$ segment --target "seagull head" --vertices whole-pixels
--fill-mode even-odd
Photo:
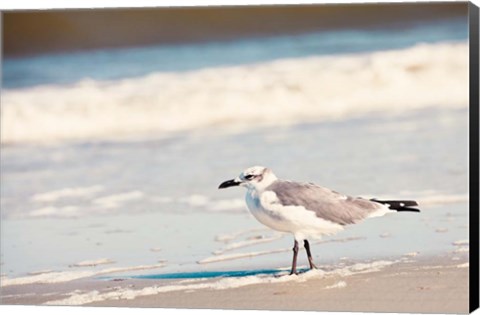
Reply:
[[[235,186],[242,186],[248,189],[252,189],[261,190],[265,188],[274,182],[277,178],[270,169],[262,166],[253,166],[245,170],[238,176],[232,180],[228,180],[220,184],[219,189],[222,189]]]

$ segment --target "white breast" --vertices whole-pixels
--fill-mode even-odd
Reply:
[[[267,226],[275,230],[286,232],[290,232],[284,225],[283,219],[279,215],[272,211],[270,211],[264,208],[261,203],[260,197],[255,190],[248,190],[246,196],[246,201],[248,208],[252,214],[258,221]]]
[[[273,191],[267,191],[259,193],[254,190],[247,190],[246,202],[250,211],[259,222],[275,230],[293,233],[296,239],[300,241],[308,237],[318,238],[322,235],[334,234],[344,228],[340,225],[317,217],[313,211],[309,211],[301,206],[285,206],[280,203],[276,195]]]

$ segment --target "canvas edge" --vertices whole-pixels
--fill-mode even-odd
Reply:
[[[469,2],[469,49],[470,71],[470,107],[469,111],[470,135],[470,187],[469,192],[470,196],[470,266],[469,270],[470,274],[470,283],[469,287],[470,293],[470,300],[469,311],[472,312],[479,308],[479,211],[479,117],[479,42],[479,8],[473,2]]]

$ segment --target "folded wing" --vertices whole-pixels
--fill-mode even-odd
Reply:
[[[274,192],[282,205],[289,206],[302,206],[307,210],[315,212],[317,217],[342,225],[346,225],[355,223],[375,214],[376,212],[384,210],[388,212],[387,207],[380,203],[361,198],[346,196],[339,193],[312,183],[302,183],[287,181],[277,180],[266,189]]]

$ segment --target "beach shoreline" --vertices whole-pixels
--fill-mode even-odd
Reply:
[[[368,264],[358,263],[348,268],[338,268],[339,272],[327,272],[323,274],[315,275],[315,271],[293,276],[263,276],[262,281],[254,282],[252,277],[238,277],[226,278],[166,280],[122,278],[101,279],[89,278],[54,284],[35,284],[7,286],[2,288],[2,304],[23,305],[75,305],[120,307],[203,308],[258,310],[355,311],[376,312],[468,313],[468,277],[469,273],[468,254],[459,255],[444,255],[419,258],[409,257],[388,262],[378,261]],[[76,295],[78,299],[71,299]]]

